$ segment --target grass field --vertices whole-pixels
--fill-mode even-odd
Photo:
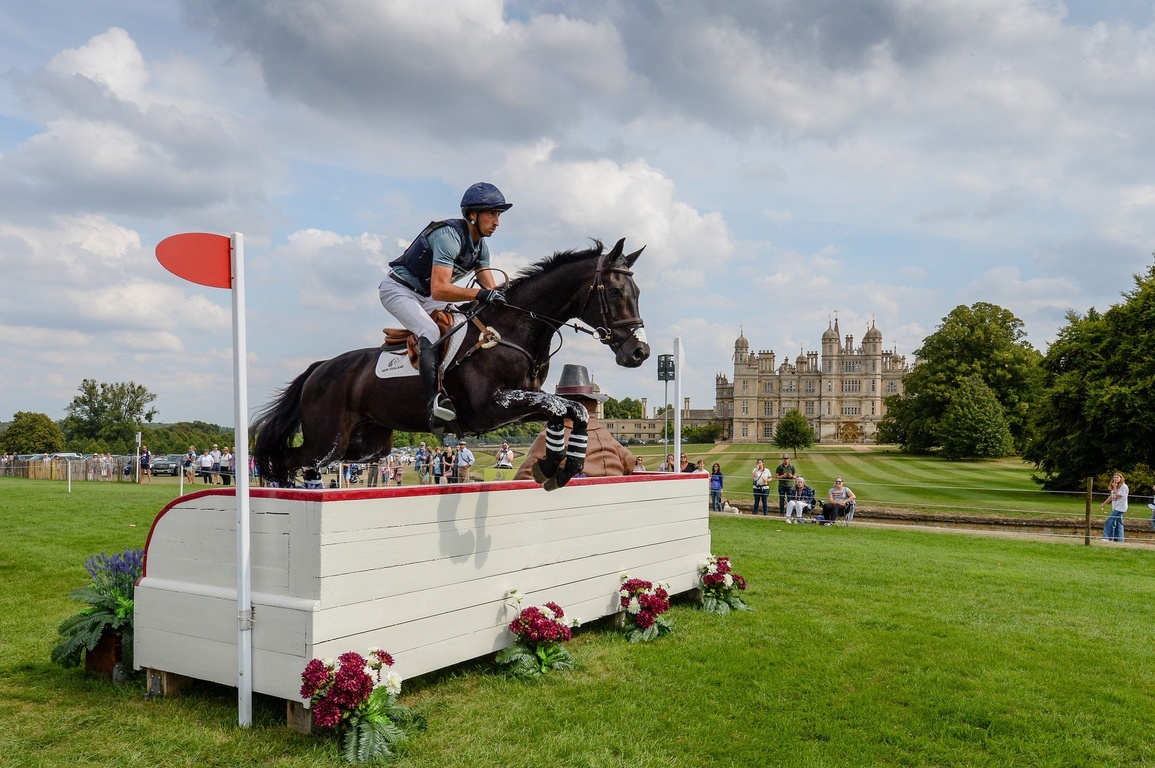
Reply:
[[[1082,547],[903,530],[785,526],[745,517],[711,520],[714,553],[730,555],[751,584],[747,597],[756,612],[714,618],[681,603],[672,610],[676,633],[649,645],[630,645],[599,624],[580,630],[571,645],[580,668],[531,685],[495,676],[481,661],[408,682],[401,700],[426,714],[430,726],[405,750],[399,766],[1109,766],[1155,764],[1155,659],[1150,618],[1155,592],[1152,551],[1138,548]],[[78,484],[69,495],[61,482],[0,480],[0,766],[335,766],[340,764],[333,742],[288,731],[281,701],[257,696],[253,729],[237,729],[234,689],[199,683],[183,698],[146,701],[140,680],[120,688],[49,664],[56,623],[77,609],[66,593],[86,580],[82,561],[91,553],[142,545],[153,516],[172,496],[172,487]]]

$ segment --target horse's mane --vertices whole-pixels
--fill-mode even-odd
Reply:
[[[546,273],[565,265],[592,258],[600,257],[604,251],[603,243],[599,240],[593,240],[593,247],[583,250],[573,250],[556,252],[552,255],[521,269],[508,285],[511,289],[529,279]]]

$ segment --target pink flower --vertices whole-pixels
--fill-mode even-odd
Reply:
[[[340,722],[342,718],[342,713],[340,708],[333,702],[327,698],[322,698],[313,705],[313,717],[314,721],[319,727],[326,728],[331,728],[337,726]]]

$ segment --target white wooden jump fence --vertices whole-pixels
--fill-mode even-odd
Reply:
[[[710,551],[707,478],[701,475],[648,474],[617,478],[578,479],[548,494],[532,481],[346,490],[252,489],[251,522],[253,690],[300,704],[300,675],[307,661],[380,646],[395,656],[398,674],[409,678],[494,652],[514,641],[506,626],[516,615],[507,596],[512,588],[524,595],[524,607],[557,601],[569,615],[588,621],[618,612],[619,574],[670,584],[671,595],[698,587],[698,565]],[[183,495],[160,512],[148,535],[144,573],[135,590],[135,667],[149,670],[150,680],[186,678],[237,685],[236,508],[234,489],[220,488]]]

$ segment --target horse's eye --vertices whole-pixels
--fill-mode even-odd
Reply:
[[[620,298],[623,294],[621,289],[616,287],[611,289],[610,294],[611,298]]]

